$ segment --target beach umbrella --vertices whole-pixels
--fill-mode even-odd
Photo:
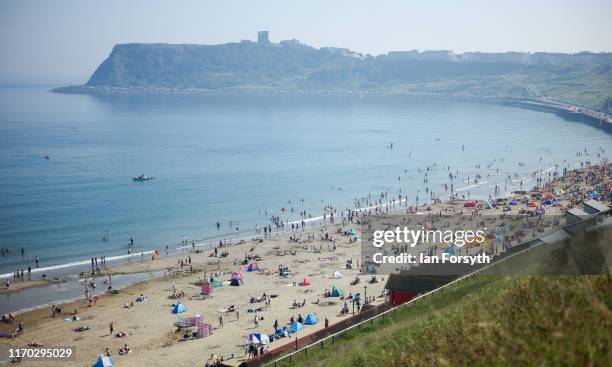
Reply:
[[[236,279],[240,279],[238,280],[242,281],[242,274],[238,271],[234,271],[231,276],[232,281],[233,280]]]
[[[551,194],[549,194],[545,197],[548,199],[552,199],[555,197]]]
[[[268,344],[269,342],[269,336],[265,334],[256,332],[257,333],[252,333],[247,336],[247,344]]]
[[[305,277],[303,280],[302,285],[307,286],[307,285],[311,285],[311,282],[309,278]]]

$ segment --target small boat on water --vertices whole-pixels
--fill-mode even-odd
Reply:
[[[133,177],[132,179],[133,181],[140,182],[150,181],[156,179],[153,177],[145,176],[143,175],[139,175],[141,176]]]

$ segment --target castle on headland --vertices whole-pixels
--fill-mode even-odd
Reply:
[[[269,36],[269,32],[267,31],[258,31],[258,44],[261,45],[265,45],[270,43]]]

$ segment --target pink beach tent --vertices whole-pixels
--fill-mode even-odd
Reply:
[[[246,271],[248,272],[252,272],[260,270],[259,269],[257,263],[252,263],[247,267]]]
[[[473,201],[475,202],[466,202],[464,205],[464,207],[473,208],[477,206],[477,202]]]

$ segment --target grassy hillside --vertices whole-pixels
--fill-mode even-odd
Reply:
[[[334,344],[328,343],[324,349],[312,348],[308,353],[280,365],[305,366],[469,366],[566,365],[595,366],[612,365],[612,312],[612,283],[610,279],[610,258],[612,246],[612,227],[578,236],[569,241],[552,245],[545,245],[513,258],[491,271],[464,281],[403,309],[380,321],[351,332]],[[562,273],[565,268],[570,274],[598,272],[605,275],[542,275]],[[575,255],[575,249],[581,246],[582,255]],[[592,259],[598,259],[596,265],[589,265]],[[538,274],[534,275],[508,275],[521,273]]]
[[[393,53],[378,56],[364,55],[345,49],[324,47],[319,49],[294,41],[286,41],[276,44],[260,44],[252,42],[231,43],[219,45],[159,44],[117,44],[107,59],[102,62],[84,87],[55,89],[61,92],[89,92],[116,88],[134,90],[160,90],[254,91],[335,92],[342,93],[353,92],[440,94],[445,96],[486,98],[504,97],[546,96],[603,110],[610,110],[612,106],[612,54],[592,55],[585,59],[585,55],[535,54],[514,54],[515,59],[508,61],[509,54],[483,54],[479,57],[435,51],[398,56]],[[533,58],[532,63],[521,62],[525,58]]]

